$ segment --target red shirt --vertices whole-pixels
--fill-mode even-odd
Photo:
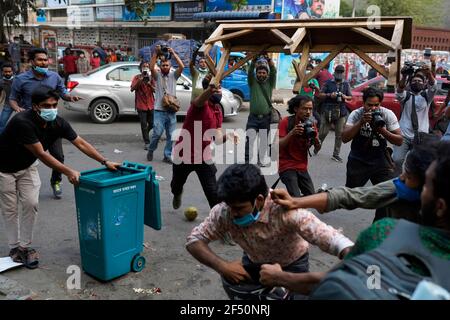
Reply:
[[[64,65],[64,71],[68,74],[70,74],[77,73],[77,69],[76,62],[78,59],[78,57],[71,55],[67,55],[62,58],[62,61]]]
[[[210,129],[218,129],[222,127],[223,117],[220,105],[211,103],[209,100],[200,108],[191,104],[183,124],[183,130],[174,148],[173,156],[182,158],[184,163],[197,164],[212,160],[212,156],[210,146],[212,140],[211,136],[204,139],[205,132]],[[190,147],[191,151],[190,160],[186,154],[186,159],[183,158],[183,150]]]
[[[324,69],[317,74],[316,79],[317,79],[319,83],[319,86],[322,90],[322,88],[328,80],[335,78],[333,76],[328,70]]]
[[[280,147],[279,154],[279,174],[287,170],[294,170],[302,172],[306,172],[308,164],[308,142],[306,138],[299,136],[295,135],[290,138],[288,145],[285,149]],[[279,126],[279,137],[280,139],[284,137],[288,134],[288,125],[289,117],[285,117],[280,121]],[[316,139],[317,137],[317,129],[314,124],[314,128],[316,131]]]
[[[99,57],[92,57],[90,61],[90,65],[91,65],[93,69],[99,68],[101,63],[101,58]]]
[[[151,86],[150,86],[142,81],[135,89],[135,105],[136,109],[143,111],[152,110],[154,109],[154,94],[153,96],[154,91],[152,85],[154,88],[154,80],[151,80]],[[131,86],[132,87],[136,85],[139,79],[139,75],[137,75],[133,78]]]

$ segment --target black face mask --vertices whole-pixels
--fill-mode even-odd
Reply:
[[[221,103],[220,102],[222,98],[222,94],[215,94],[211,96],[210,101],[215,104]]]
[[[413,92],[417,93],[422,91],[424,86],[422,85],[424,84],[416,83],[412,83],[410,87]]]
[[[343,73],[335,73],[334,75],[335,81],[339,82],[342,81],[343,81],[344,77]]]

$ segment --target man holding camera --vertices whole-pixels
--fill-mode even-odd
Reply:
[[[320,149],[320,144],[317,129],[311,118],[313,110],[313,100],[310,96],[297,95],[288,102],[288,112],[293,115],[282,119],[279,125],[279,146],[280,150],[279,163],[279,173],[281,180],[285,185],[290,195],[296,197],[310,195],[314,193],[314,186],[310,176],[307,170],[308,162],[308,150],[314,144],[315,150]]]
[[[342,142],[342,132],[345,124],[345,120],[348,113],[345,103],[346,100],[352,100],[352,95],[350,85],[347,81],[344,81],[344,75],[345,69],[343,65],[339,65],[335,68],[334,79],[327,81],[321,90],[320,98],[323,99],[321,114],[319,138],[322,144],[329,132],[332,123],[335,127],[335,142],[333,154],[331,159],[337,162],[343,162],[342,158],[339,156]]]
[[[158,46],[151,58],[150,67],[152,77],[156,83],[155,91],[154,118],[153,134],[148,149],[147,158],[148,162],[153,160],[153,153],[156,149],[164,130],[166,131],[166,145],[164,151],[164,162],[171,164],[173,163],[171,159],[172,151],[172,134],[176,127],[176,113],[169,109],[163,106],[163,100],[166,95],[173,97],[176,97],[176,83],[184,68],[184,65],[182,61],[172,48]],[[171,56],[173,56],[178,64],[178,68],[175,70],[171,70]],[[161,59],[160,70],[156,70],[156,62],[159,55]]]
[[[140,67],[141,74],[135,76],[132,81],[131,86],[131,92],[135,92],[135,107],[138,113],[140,119],[141,131],[145,146],[144,145],[144,149],[147,150],[150,143],[150,139],[149,135],[150,131],[153,127],[154,107],[154,94],[153,96],[155,90],[154,81],[151,77],[150,72],[150,65],[146,62],[141,62]]]
[[[431,71],[428,66],[424,66],[420,69],[420,73],[415,71],[414,66],[406,65],[401,69],[402,78],[398,86],[396,97],[401,105],[401,116],[399,121],[403,142],[400,146],[395,146],[393,156],[397,171],[400,170],[406,156],[407,152],[413,148],[414,144],[421,144],[433,138],[429,134],[430,130],[429,117],[429,110],[437,90],[437,86],[436,81]],[[404,91],[408,82],[410,85],[410,91]],[[426,83],[429,87],[425,90]]]
[[[400,146],[403,140],[398,121],[394,113],[390,110],[381,106],[384,97],[383,92],[373,87],[369,87],[363,91],[363,106],[351,112],[342,135],[342,139],[344,143],[352,141],[350,153],[348,157],[346,187],[352,188],[364,186],[369,180],[375,185],[388,180],[394,178],[394,165],[389,151],[387,147],[387,142]]]

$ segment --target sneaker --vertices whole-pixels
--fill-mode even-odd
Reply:
[[[57,199],[61,199],[62,192],[61,183],[62,182],[58,181],[53,184],[51,184],[51,185],[53,192],[55,198]]]
[[[164,157],[163,162],[170,164],[173,164],[173,161],[170,159],[172,158]]]
[[[149,151],[148,151],[147,155],[147,159],[148,161],[152,161],[153,159],[153,152]]]
[[[20,250],[22,251],[23,257],[23,264],[24,262],[26,268],[31,269],[35,269],[38,267],[39,263],[39,255],[37,251],[35,249],[31,248],[21,248]]]
[[[173,205],[173,209],[177,210],[178,209],[181,207],[182,203],[182,193],[178,195],[174,195],[173,197],[173,201],[172,203]]]
[[[340,156],[336,155],[333,155],[331,159],[337,162],[342,163],[343,161],[343,160]]]

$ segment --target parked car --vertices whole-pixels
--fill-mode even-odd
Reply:
[[[64,107],[68,110],[82,112],[88,114],[93,122],[103,124],[107,124],[111,123],[116,119],[118,115],[131,114],[137,114],[135,107],[135,94],[130,91],[131,82],[134,76],[140,73],[139,68],[139,62],[117,62],[100,67],[87,73],[86,75],[80,74],[71,75],[68,80],[67,89],[73,95],[80,96],[82,100],[75,102],[64,102]],[[191,99],[192,83],[190,78],[182,74],[177,82],[177,96],[181,104],[181,110],[176,114],[181,116],[186,115]],[[222,89],[223,95],[221,102],[222,110],[225,118],[237,115],[240,107],[240,103],[229,90]]]
[[[393,111],[398,118],[400,118],[401,111],[401,107],[399,102],[396,98],[394,93],[387,93],[387,79],[381,76],[378,76],[359,85],[352,89],[353,96],[352,100],[346,103],[347,108],[351,111],[355,110],[363,105],[363,95],[362,91],[369,86],[377,88],[383,91],[384,95],[384,99],[382,105],[383,106]],[[437,77],[438,90],[434,98],[434,101],[437,107],[436,113],[440,116],[443,112],[445,108],[443,105],[448,91],[448,84],[449,82],[447,78]],[[430,125],[432,128],[438,118],[430,118],[431,122]]]

